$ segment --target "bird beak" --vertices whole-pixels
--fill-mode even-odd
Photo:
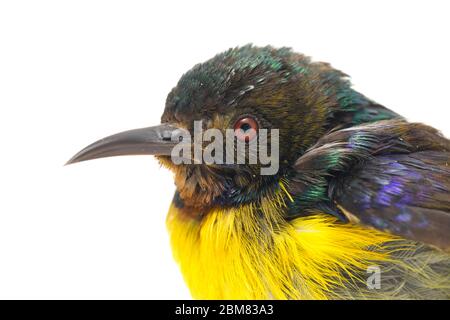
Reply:
[[[126,131],[106,137],[86,147],[72,157],[66,164],[66,165],[88,160],[107,157],[127,155],[171,155],[172,148],[180,142],[172,137],[179,137],[180,133],[183,129],[167,124],[161,124],[161,125],[150,127]]]

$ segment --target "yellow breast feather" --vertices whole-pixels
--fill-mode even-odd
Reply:
[[[388,234],[356,225],[340,223],[333,217],[320,213],[287,221],[281,215],[286,206],[283,185],[274,196],[263,199],[259,205],[253,204],[242,205],[237,208],[216,208],[207,213],[201,221],[185,217],[177,207],[172,205],[169,211],[167,222],[174,254],[194,298],[207,299],[327,299],[332,293],[334,288],[350,281],[364,281],[358,275],[365,271],[368,266],[389,260],[389,253],[384,247],[387,243],[396,241],[394,237]]]

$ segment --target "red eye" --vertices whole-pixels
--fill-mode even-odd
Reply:
[[[239,119],[234,125],[235,136],[239,139],[239,140],[248,142],[256,137],[258,128],[259,128],[258,124],[254,118],[250,117],[246,117]]]

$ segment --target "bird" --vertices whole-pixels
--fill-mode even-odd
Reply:
[[[427,299],[450,299],[450,141],[436,129],[425,124],[412,122],[355,90],[348,75],[324,62],[318,62],[287,47],[259,46],[249,44],[228,49],[184,73],[167,97],[160,125],[126,131],[97,141],[82,150],[69,160],[68,164],[105,157],[125,155],[154,155],[162,165],[173,172],[176,190],[169,208],[166,222],[173,254],[193,298],[198,299]],[[262,129],[278,131],[278,170],[275,174],[262,175],[263,163],[202,163],[194,162],[174,163],[172,153],[178,142],[170,138],[177,132],[193,134],[195,121],[201,121],[202,130],[234,131],[233,142],[239,140],[247,147]],[[224,151],[234,159],[236,148]],[[190,148],[196,142],[182,139]]]

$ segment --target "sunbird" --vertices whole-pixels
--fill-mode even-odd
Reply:
[[[166,219],[173,253],[193,297],[201,299],[450,299],[450,142],[437,130],[421,123],[410,123],[401,116],[354,90],[348,76],[327,63],[317,62],[288,48],[261,47],[247,45],[226,50],[186,72],[168,95],[160,125],[118,133],[93,143],[75,155],[68,163],[121,155],[155,155],[162,165],[173,171],[176,190]],[[175,163],[173,150],[181,145],[190,149],[200,145],[200,151],[206,151],[206,140],[172,138],[182,132],[194,135],[196,121],[203,130],[213,129],[224,136],[231,130],[233,144],[211,153],[215,157],[237,160],[239,141],[244,147],[244,160],[249,160],[251,141],[265,140],[268,153],[279,151],[275,161],[277,172],[263,175],[262,169],[268,166],[258,159],[252,162],[206,162],[190,153],[179,156],[186,161]]]

